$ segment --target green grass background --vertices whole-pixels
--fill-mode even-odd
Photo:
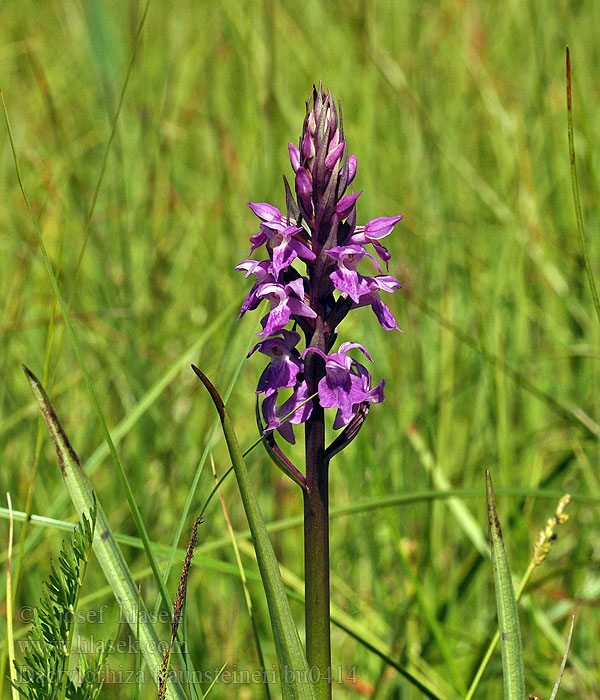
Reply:
[[[80,270],[75,274],[92,200],[143,8],[139,1],[53,0],[3,3],[0,9],[0,85],[8,106],[25,185],[74,321],[86,362],[110,429],[133,414],[142,398],[209,328],[215,328],[191,359],[224,391],[240,369],[228,403],[243,446],[255,440],[254,389],[263,364],[257,355],[241,365],[260,316],[235,319],[249,282],[232,268],[248,254],[248,237],[258,229],[247,200],[284,204],[281,174],[290,173],[286,142],[297,141],[311,85],[320,80],[341,100],[349,151],[358,155],[359,220],[400,213],[405,217],[389,240],[394,273],[405,288],[389,302],[405,333],[385,333],[368,309],[357,311],[341,328],[340,339],[364,342],[372,353],[374,378],[386,376],[386,403],[373,408],[357,441],[332,463],[332,507],[437,488],[424,453],[415,449],[406,429],[415,426],[440,475],[453,487],[471,489],[463,500],[485,535],[484,470],[490,468],[496,486],[538,490],[538,496],[498,492],[510,564],[516,575],[526,569],[533,543],[561,492],[574,493],[570,520],[529,588],[520,612],[528,690],[547,698],[559,667],[571,611],[578,617],[562,697],[599,698],[600,581],[598,439],[576,419],[581,411],[599,422],[599,334],[575,224],[567,143],[564,65],[566,43],[573,53],[575,134],[583,212],[593,269],[598,271],[598,146],[600,142],[599,3],[579,1],[489,3],[471,0],[381,2],[224,0],[220,3],[152,0],[111,147]],[[332,526],[332,601],[385,645],[393,659],[422,674],[447,699],[461,698],[496,627],[491,563],[479,555],[467,533],[467,521],[441,501],[423,501],[336,518]],[[10,490],[15,508],[23,511],[33,471],[38,418],[20,363],[41,375],[54,300],[33,227],[19,191],[6,129],[0,129],[0,450],[0,494]],[[124,435],[117,446],[153,541],[170,545],[216,415],[187,362]],[[188,638],[195,669],[255,669],[258,663],[240,581],[235,572],[232,546],[197,555],[188,588]],[[104,441],[59,312],[51,341],[49,391],[82,462]],[[334,666],[357,671],[358,685],[335,685],[335,697],[420,698],[420,692],[344,631],[333,629]],[[267,520],[275,521],[301,513],[301,497],[258,448],[248,459]],[[64,533],[32,525],[16,607],[34,605]],[[44,433],[32,512],[72,521],[55,455]],[[112,463],[104,456],[91,476],[115,532],[137,534]],[[82,593],[91,611],[110,605],[101,623],[81,625],[82,641],[116,634],[118,613],[93,562]],[[302,576],[301,530],[296,526],[273,535],[278,557],[291,572]],[[227,536],[223,514],[215,499],[200,530],[199,547]],[[250,580],[268,667],[275,661],[261,585]],[[477,692],[479,699],[501,696],[500,654],[495,656]],[[211,691],[214,698],[261,698],[261,687],[220,683]],[[205,465],[180,544],[215,482]],[[224,495],[235,529],[246,529],[234,478],[225,482]],[[133,698],[136,686],[108,682],[102,697]],[[211,448],[218,473],[230,465],[219,431]],[[110,668],[133,669],[136,655],[126,652],[113,655]],[[142,551],[124,548],[134,572],[148,568]],[[148,576],[140,578],[143,594],[152,608],[157,589]],[[1,555],[4,582],[8,527],[2,526]],[[180,561],[177,557],[168,588],[175,594]],[[301,625],[303,608],[291,603]],[[155,696],[147,683],[141,696]],[[257,570],[246,556],[249,576]]]

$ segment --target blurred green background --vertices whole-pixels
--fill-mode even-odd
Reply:
[[[587,283],[572,201],[566,121],[565,45],[572,48],[575,137],[584,220],[593,268],[598,271],[598,145],[600,141],[600,3],[590,2],[374,1],[150,2],[95,208],[87,221],[144,7],[138,0],[28,0],[0,5],[0,84],[9,110],[25,186],[70,310],[90,374],[111,430],[129,419],[117,447],[153,541],[170,546],[215,420],[214,410],[188,365],[193,360],[224,392],[237,375],[229,405],[243,446],[255,440],[254,391],[263,364],[257,355],[242,363],[256,331],[259,313],[235,321],[249,282],[233,269],[248,253],[248,237],[258,229],[248,200],[285,205],[281,173],[290,173],[286,143],[298,140],[310,88],[320,80],[341,100],[349,150],[358,156],[359,221],[402,212],[404,219],[388,240],[394,273],[405,287],[388,302],[405,333],[384,333],[368,308],[351,315],[339,338],[366,343],[374,359],[373,377],[386,376],[387,401],[373,408],[358,439],[332,464],[331,505],[336,508],[391,495],[455,488],[469,489],[457,506],[429,499],[337,517],[332,524],[332,594],[334,604],[392,659],[422,676],[447,700],[462,697],[497,626],[491,564],[473,544],[486,535],[484,470],[492,471],[511,565],[517,578],[526,568],[535,539],[563,491],[575,498],[547,561],[534,575],[520,611],[528,690],[547,698],[555,681],[572,610],[578,617],[562,697],[599,698],[600,585],[598,436],[600,372],[598,323]],[[38,417],[20,363],[41,375],[54,306],[53,293],[16,177],[5,126],[0,133],[0,355],[0,493],[11,492],[14,508],[24,510],[34,469]],[[188,641],[196,670],[258,668],[252,632],[221,507],[215,498],[200,529],[199,548],[222,544],[196,556],[188,588]],[[59,312],[51,338],[48,389],[79,456],[87,462],[104,440]],[[422,693],[345,631],[333,627],[333,662],[344,674],[354,669],[356,683],[335,684],[335,697],[420,698]],[[16,608],[35,605],[64,532],[31,524]],[[301,496],[257,448],[248,459],[268,522],[301,514]],[[42,450],[33,490],[33,513],[74,520],[50,441],[43,432]],[[116,532],[137,534],[110,458],[96,452],[91,479]],[[101,624],[82,624],[80,642],[116,634],[118,612],[93,561],[82,593],[88,610],[108,609]],[[297,525],[274,534],[275,550],[289,573],[302,577],[301,530]],[[251,578],[250,586],[269,668],[275,660],[261,585]],[[202,472],[179,545],[185,546],[191,525],[215,483],[208,462]],[[123,548],[151,608],[157,596],[142,551]],[[500,697],[502,684],[499,653],[495,654],[475,697]],[[211,691],[214,698],[264,698],[261,686],[220,683]],[[233,477],[222,490],[236,531],[247,527]],[[135,687],[112,677],[101,697],[133,698]],[[218,430],[211,449],[219,474],[230,465]],[[111,656],[110,669],[133,669],[136,655],[125,652]],[[4,582],[8,526],[1,524],[2,581]],[[160,381],[164,384],[140,412],[140,401]],[[180,556],[168,584],[175,594]],[[244,554],[249,577],[257,572],[253,560]],[[303,606],[291,602],[301,627]],[[150,682],[142,697],[155,697]]]

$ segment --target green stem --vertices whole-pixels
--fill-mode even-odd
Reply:
[[[323,409],[315,402],[312,415],[306,425],[306,489],[304,494],[305,600],[306,645],[307,660],[311,677],[315,682],[315,693],[318,700],[331,700],[330,593],[329,566],[328,465],[324,457],[325,430]]]
[[[568,45],[566,51],[566,72],[567,94],[568,139],[571,169],[571,175],[573,195],[577,225],[580,240],[585,264],[585,268],[598,320],[600,321],[600,301],[596,285],[584,230],[576,167],[574,136],[572,109],[570,53]]]

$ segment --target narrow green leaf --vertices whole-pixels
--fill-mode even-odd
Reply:
[[[555,700],[557,694],[560,686],[566,665],[567,660],[571,644],[575,621],[575,613],[572,613],[571,619],[571,623],[569,632],[558,676],[554,686],[553,691],[550,697],[550,700]]]
[[[230,456],[235,472],[243,504],[250,529],[269,610],[280,672],[284,700],[315,700],[315,695],[305,655],[301,645],[297,629],[287,599],[278,564],[259,505],[233,426],[222,399],[216,389],[204,374],[196,367],[192,365],[194,371],[200,379],[211,396],[219,415]]]
[[[458,524],[482,556],[489,558],[489,548],[481,527],[465,504],[463,500],[457,497],[452,497],[447,500],[448,507],[452,512]],[[425,470],[431,475],[434,486],[441,491],[449,491],[451,486],[450,482],[442,471],[429,450],[421,434],[415,426],[410,426],[406,432]]]
[[[526,695],[520,630],[516,598],[514,593],[511,575],[506,555],[501,527],[496,506],[490,473],[486,470],[486,487],[489,531],[495,586],[502,657],[504,684],[504,694],[505,700],[524,700]]]
[[[139,630],[139,640],[142,653],[155,682],[162,662],[161,647],[158,637],[150,622],[150,617],[139,595],[132,576],[112,533],[106,517],[100,504],[96,499],[97,507],[96,527],[93,546],[96,557],[130,627],[134,635]],[[88,515],[95,504],[94,493],[88,477],[81,467],[79,459],[71,445],[48,397],[40,382],[30,370],[24,367],[32,391],[42,413],[43,417],[56,449],[64,481],[76,511]],[[186,700],[180,685],[170,684],[166,696],[172,700]]]
[[[590,288],[596,313],[600,322],[600,301],[597,289],[585,234],[579,192],[576,164],[572,108],[571,77],[571,72],[570,51],[568,45],[566,48],[566,79],[567,101],[568,139],[570,161],[571,167],[571,177],[573,197],[576,217],[577,227],[585,265],[586,274]]]

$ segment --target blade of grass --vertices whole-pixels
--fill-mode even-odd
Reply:
[[[567,521],[568,516],[563,512],[572,499],[569,493],[561,497],[552,518],[548,519],[545,527],[540,533],[533,549],[534,553],[520,581],[515,594],[516,601],[520,600],[535,568],[544,562],[549,552],[551,545],[555,538],[555,527]],[[471,700],[487,667],[500,638],[500,634],[497,630],[477,670],[466,694],[463,700]]]
[[[486,470],[486,488],[488,511],[488,520],[498,615],[498,621],[501,643],[505,700],[523,700],[526,696],[522,650],[517,604],[514,593],[511,575],[506,555],[501,527],[496,507],[493,488],[489,470]]]
[[[600,302],[589,254],[584,228],[579,192],[576,164],[572,109],[571,72],[570,51],[568,45],[566,48],[566,84],[567,106],[568,139],[572,188],[577,227],[584,259],[587,278],[590,288],[597,317],[600,322]]]
[[[150,617],[142,602],[138,609],[138,592],[128,567],[113,536],[107,519],[99,502],[97,502],[96,528],[94,534],[94,552],[134,635],[139,623],[140,635],[140,645],[146,662],[156,684],[158,671],[161,665],[160,643],[155,631],[150,622]],[[64,481],[73,502],[76,512],[89,514],[94,505],[95,498],[91,483],[69,441],[49,399],[39,381],[29,370],[25,368],[30,387],[42,413],[45,422],[57,452]],[[167,696],[173,700],[184,700],[185,696],[179,684],[170,683],[167,690]]]
[[[111,128],[108,140],[105,147],[100,171],[93,194],[92,199],[85,222],[83,234],[83,238],[74,273],[73,292],[68,307],[70,311],[73,302],[75,289],[76,289],[82,262],[89,238],[91,226],[96,205],[106,169],[111,146],[114,140],[118,121],[122,108],[125,95],[135,60],[139,46],[142,33],[149,10],[150,0],[147,0],[135,36],[132,51],[124,80],[119,97],[118,105],[111,123]]]
[[[15,686],[16,680],[15,655],[13,629],[13,613],[12,606],[13,596],[12,573],[13,520],[12,513],[12,505],[10,493],[7,492],[7,501],[9,513],[9,528],[7,569],[6,584],[6,614],[8,659],[10,668],[11,692],[13,700],[19,700],[19,694]]]
[[[244,508],[251,532],[268,605],[280,671],[283,697],[314,700],[315,695],[304,653],[286,595],[279,568],[254,489],[232,424],[223,402],[216,389],[199,369],[193,365],[193,369],[208,391],[220,417],[228,449],[234,468]]]
[[[209,694],[214,687],[220,678],[225,668],[226,668],[227,662],[225,662],[218,672],[206,691],[202,696],[202,700],[204,700]]]
[[[487,559],[490,554],[488,545],[476,520],[463,501],[458,498],[449,498],[448,505],[458,523],[479,553]],[[441,490],[449,491],[450,483],[438,466],[416,426],[409,426],[406,432],[412,445],[425,469],[431,476],[434,485]]]
[[[180,516],[178,526],[172,543],[170,555],[164,570],[164,575],[165,584],[168,579],[177,549],[196,491],[204,466],[206,460],[208,456],[214,435],[218,427],[219,420],[216,419],[208,434],[207,440],[188,491],[185,503]],[[233,390],[243,364],[248,352],[250,343],[248,347],[244,354],[240,357],[234,369],[234,371],[225,393],[225,400],[227,400]],[[158,597],[155,606],[155,613],[157,615],[160,603],[160,597]]]
[[[264,682],[265,697],[270,700],[271,695],[267,678],[265,663],[256,618],[254,614],[252,599],[247,584],[247,579],[236,537],[229,515],[225,500],[221,492],[212,454],[210,454],[210,461],[213,475],[219,489],[218,494],[228,532],[234,552],[235,559],[239,572],[240,579],[243,589],[247,609],[251,622],[256,649],[261,670],[263,674]]]
[[[558,631],[556,620],[551,619],[549,615],[533,600],[531,596],[525,596],[522,602],[522,607],[529,615],[536,628],[540,631],[542,635],[558,653],[564,653],[564,637],[562,631]],[[590,687],[594,687],[597,682],[597,670],[595,665],[590,666],[578,655],[572,651],[570,657],[570,662],[574,671],[583,682]],[[569,600],[569,607],[572,605]]]
[[[571,644],[575,621],[575,613],[572,613],[570,628],[564,653],[559,671],[559,673],[549,700],[555,700],[557,694],[559,689],[566,665],[567,660]]]

